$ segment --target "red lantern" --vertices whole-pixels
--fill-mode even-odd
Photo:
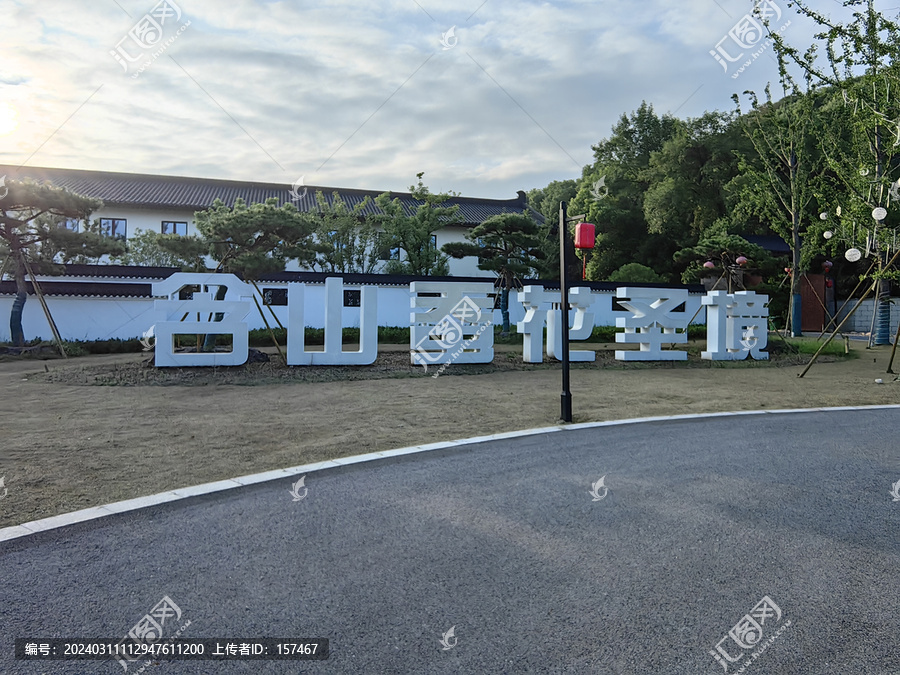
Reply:
[[[586,223],[582,222],[577,224],[575,228],[575,232],[574,245],[576,249],[593,249],[595,244],[595,226],[590,223]],[[587,254],[583,254],[583,281],[586,277],[586,268]]]
[[[595,228],[594,224],[588,223],[578,223],[575,228],[575,241],[574,246],[578,249],[590,249],[594,248],[595,242]]]
[[[703,268],[710,269],[714,269],[715,267],[715,263],[711,261],[708,261],[703,264]]]
[[[744,256],[738,256],[740,257],[736,258],[736,263],[739,265],[745,265],[748,261],[748,259]]]

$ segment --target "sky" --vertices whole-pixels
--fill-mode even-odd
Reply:
[[[775,58],[747,21],[752,0],[343,0],[302,1],[186,0],[0,0],[0,164],[69,168],[406,192],[421,171],[431,192],[455,191],[465,196],[504,199],[555,180],[576,179],[593,159],[592,146],[609,136],[615,122],[647,101],[657,112],[695,118],[710,110],[733,110],[732,94],[778,84]],[[774,28],[781,29],[790,44],[807,46],[815,29],[782,0],[762,0]],[[816,8],[838,18],[848,16],[838,0],[818,0]],[[896,0],[879,0],[876,9],[896,7]]]

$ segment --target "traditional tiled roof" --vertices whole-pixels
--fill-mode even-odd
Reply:
[[[758,245],[770,253],[791,253],[791,248],[780,236],[764,235],[745,235],[744,237],[749,243]]]
[[[55,277],[40,277],[39,282],[42,292],[49,296],[123,297],[152,298],[152,282],[164,280],[180,270],[176,268],[109,265],[65,265],[65,274]],[[373,274],[349,274],[314,272],[283,271],[264,274],[258,281],[258,285],[296,282],[323,284],[327,277],[340,276],[346,285],[408,286],[412,281],[446,282],[450,283],[471,282],[483,283],[497,281],[489,277],[438,277]],[[664,288],[685,288],[692,293],[705,293],[702,285],[607,282],[596,282],[571,280],[570,287],[584,286],[599,291],[613,291],[620,286]],[[559,280],[547,280],[525,279],[522,285],[542,285],[549,290],[559,289]],[[14,281],[0,281],[0,296],[12,296],[17,292]],[[26,282],[29,293],[33,293],[30,282]],[[93,281],[96,277],[107,281]]]
[[[330,204],[335,191],[349,208],[353,208],[368,196],[371,201],[363,210],[363,214],[377,214],[382,212],[374,203],[374,198],[386,191],[365,190],[316,186],[298,187],[295,193],[292,185],[183,177],[49,168],[19,167],[0,165],[0,176],[21,180],[29,178],[42,183],[50,183],[82,195],[100,199],[107,205],[143,208],[204,210],[210,207],[217,198],[230,207],[240,197],[247,203],[263,202],[273,196],[279,204],[294,203],[300,211],[316,210],[316,192],[321,191]],[[461,197],[451,197],[443,206],[460,205],[459,213],[464,225],[473,226],[482,222],[488,217],[500,214],[529,212],[537,222],[543,223],[542,215],[528,207],[525,191],[519,191],[514,199],[502,200]],[[413,199],[410,193],[388,192],[391,198],[398,198],[406,213],[411,215],[422,201]]]

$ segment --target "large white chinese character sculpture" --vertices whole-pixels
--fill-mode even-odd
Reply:
[[[410,286],[411,298],[410,331],[411,363],[424,366],[454,363],[468,364],[477,363],[490,363],[493,359],[493,330],[491,330],[494,286],[490,283],[411,282]]]
[[[547,325],[547,355],[551,358],[561,359],[562,349],[562,330],[559,307],[560,292],[548,290],[541,286],[528,285],[518,292],[518,299],[525,311],[524,319],[516,324],[518,333],[523,335],[523,360],[528,363],[541,363],[543,359],[544,326]],[[574,315],[569,334],[570,340],[584,340],[592,335],[594,324],[594,315],[587,311],[593,303],[590,289],[586,287],[569,288],[569,310],[574,309]],[[571,361],[595,361],[596,353],[590,350],[570,350],[569,357]]]
[[[156,312],[163,315],[163,320],[157,321],[153,329],[156,339],[155,354],[155,365],[159,367],[203,366],[235,366],[244,364],[248,356],[248,325],[243,320],[252,309],[253,287],[231,274],[209,273],[175,273],[165,280],[153,283],[152,291],[155,296],[168,296],[169,300],[158,300],[154,303]],[[232,335],[232,352],[175,352],[174,335],[196,336],[205,334]],[[201,291],[193,293],[191,299],[179,300],[179,293],[184,287],[198,285]],[[216,291],[223,286],[227,288],[224,300],[216,300]]]
[[[569,340],[584,340],[590,338],[593,332],[594,322],[594,314],[587,311],[593,303],[590,287],[577,287],[569,289],[569,308],[575,312],[569,331]],[[562,326],[560,325],[559,294],[555,293],[555,302],[552,309],[547,313],[547,355],[558,360],[562,359]],[[595,361],[596,353],[592,350],[569,350],[569,361]]]
[[[750,355],[757,360],[768,360],[768,352],[761,351],[767,346],[768,316],[768,297],[751,291],[739,291],[733,294],[722,291],[711,291],[702,300],[703,305],[707,305],[707,350],[701,353],[701,358],[708,360],[744,360]]]
[[[523,335],[523,360],[528,363],[541,363],[543,359],[543,346],[544,328],[548,307],[542,306],[550,302],[549,295],[542,286],[529,285],[524,287],[522,291],[518,291],[518,300],[523,306],[525,313],[523,320],[517,323],[517,332]]]
[[[343,282],[342,277],[327,277],[325,283],[325,342],[324,351],[305,351],[304,297],[305,284],[291,283],[288,288],[288,326],[287,365],[370,365],[377,359],[378,337],[377,310],[377,287],[362,286],[360,298],[360,345],[357,351],[344,351],[342,346]]]
[[[661,348],[668,344],[687,344],[687,328],[689,319],[685,311],[675,312],[677,308],[688,301],[688,289],[667,289],[618,287],[616,295],[620,304],[634,314],[630,317],[617,317],[616,326],[625,329],[624,333],[616,333],[616,343],[640,344],[640,351],[615,350],[615,359],[626,361],[674,361],[687,360],[687,352]]]

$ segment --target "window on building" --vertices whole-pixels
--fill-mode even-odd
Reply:
[[[263,304],[271,306],[287,306],[288,302],[288,288],[263,288]]]
[[[187,285],[180,289],[178,294],[179,300],[189,300],[193,299],[194,293],[199,293],[201,289],[199,285]]]
[[[344,297],[343,302],[344,307],[361,307],[361,290],[344,290],[343,293]]]
[[[78,219],[74,219],[68,218],[60,225],[64,228],[76,232],[80,232],[80,222]]]
[[[187,222],[173,221],[162,221],[161,226],[161,234],[171,234],[183,236],[187,236]]]
[[[437,247],[437,237],[434,233],[431,236],[431,244],[432,248],[436,249]]]
[[[115,239],[124,240],[126,239],[126,219],[104,218],[100,218],[100,224],[101,234]]]
[[[390,244],[390,238],[383,234],[379,236],[377,244],[378,248],[378,259],[383,261],[400,259],[400,247],[392,247]]]

